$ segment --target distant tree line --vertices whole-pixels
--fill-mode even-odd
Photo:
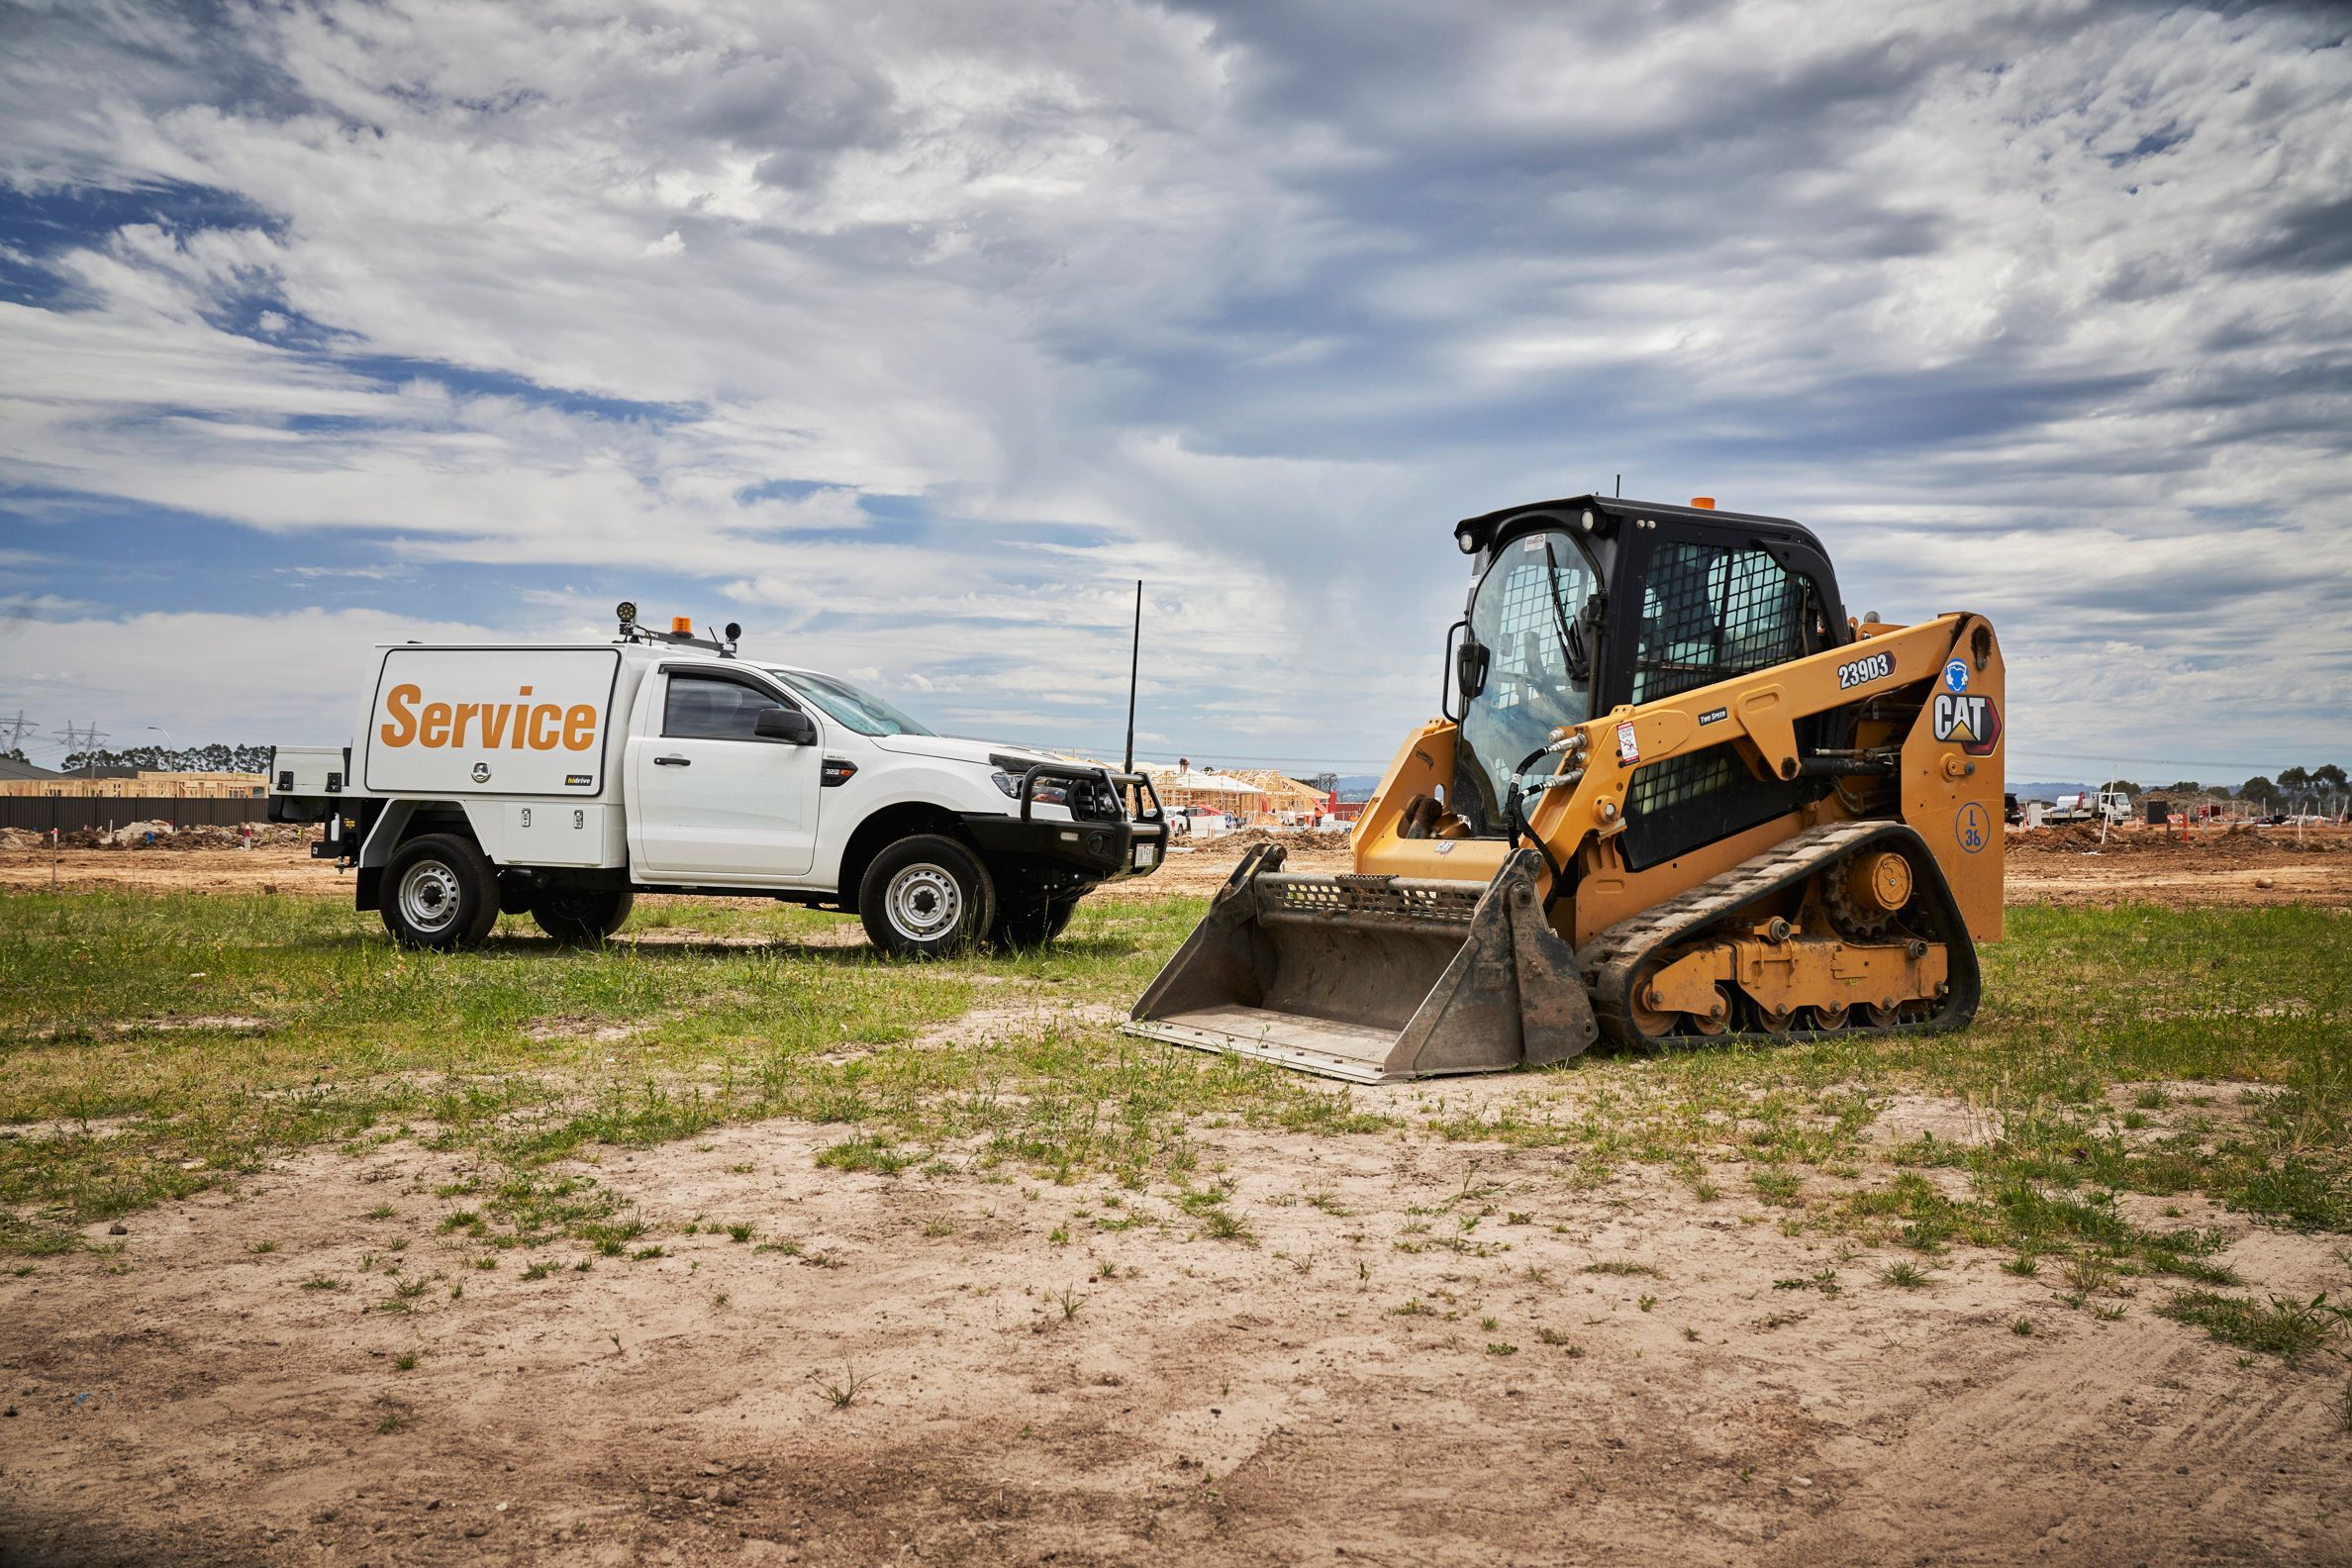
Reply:
[[[2298,808],[2313,806],[2326,810],[2352,789],[2344,766],[2332,763],[2309,767],[2296,766],[2283,769],[2275,779],[2257,774],[2234,787],[2218,784],[2205,785],[2194,780],[2176,781],[2157,792],[2169,795],[2201,795],[2231,796],[2265,808]],[[2116,787],[2134,796],[2150,792],[2135,782],[2117,780]]]
[[[201,746],[177,748],[151,746],[78,751],[67,754],[60,765],[67,773],[85,768],[131,768],[161,771],[263,772],[268,767],[269,746],[214,743]]]

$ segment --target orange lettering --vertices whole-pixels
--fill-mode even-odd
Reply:
[[[427,748],[439,748],[447,745],[451,714],[450,705],[443,703],[433,703],[424,707],[418,741]]]
[[[397,747],[408,745],[415,735],[417,722],[413,706],[421,696],[421,688],[413,684],[403,684],[393,688],[387,697],[386,707],[392,721],[380,727],[379,734],[384,745]]]
[[[542,750],[553,749],[557,744],[557,735],[548,726],[559,724],[561,720],[561,710],[552,704],[539,706],[531,710],[529,741],[531,748]]]
[[[597,714],[593,706],[582,704],[569,709],[564,719],[563,743],[565,748],[576,751],[589,749],[593,743]]]
[[[451,745],[462,747],[465,743],[465,734],[472,721],[481,714],[484,704],[462,703],[454,707],[454,721]]]
[[[482,713],[483,744],[489,748],[499,748],[506,735],[508,720],[513,708],[507,704],[491,705],[484,704]]]

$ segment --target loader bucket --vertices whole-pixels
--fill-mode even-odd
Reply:
[[[1127,1032],[1201,1049],[1231,1052],[1362,1084],[1564,1061],[1585,1050],[1599,1031],[1572,950],[1547,926],[1538,895],[1539,859],[1532,850],[1517,850],[1489,883],[1353,875],[1323,877],[1282,873],[1283,848],[1265,844],[1250,850],[1215,898],[1212,909],[1133,1008]]]

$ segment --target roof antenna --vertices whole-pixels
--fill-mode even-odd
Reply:
[[[1616,498],[1621,498],[1622,488],[1621,483],[1622,477],[1620,472],[1616,477]]]

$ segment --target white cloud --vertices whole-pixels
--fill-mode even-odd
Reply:
[[[585,10],[332,0],[205,14],[99,0],[20,12],[0,67],[0,181],[18,193],[153,191],[53,256],[57,298],[0,307],[0,482],[224,518],[285,540],[364,530],[381,570],[503,565],[521,605],[556,571],[679,573],[823,654],[982,714],[1072,715],[1114,690],[1123,585],[1146,576],[1169,647],[1158,676],[1162,729],[1270,755],[1379,755],[1434,703],[1437,643],[1462,590],[1445,530],[1455,517],[1630,474],[1628,489],[1796,515],[1823,529],[1856,603],[1902,618],[1965,605],[2000,620],[2034,742],[2234,757],[2352,741],[2330,690],[2341,677],[2352,311],[2342,192],[2352,184],[2352,70],[2326,12],[1996,0],[1837,9],[1762,0],[1646,13],[1493,5],[1353,7],[646,4]],[[190,186],[243,204],[199,211]]]

